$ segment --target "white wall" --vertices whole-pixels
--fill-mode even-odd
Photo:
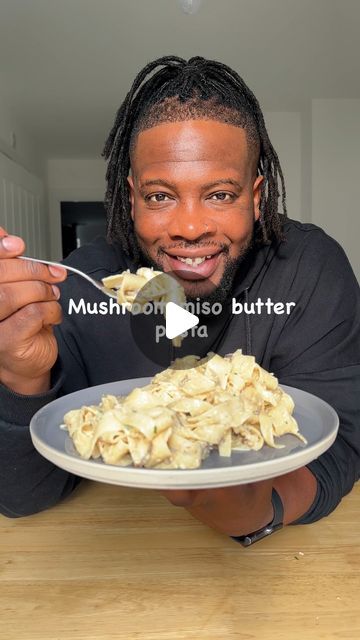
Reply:
[[[266,112],[264,115],[266,125],[270,139],[278,155],[284,175],[287,194],[287,208],[289,218],[305,221],[309,220],[309,212],[304,210],[302,189],[303,191],[302,176],[302,145],[301,114],[297,112]]]
[[[0,151],[0,224],[8,233],[20,236],[25,242],[27,255],[37,258],[48,258],[48,222],[44,204],[44,185],[42,180],[5,156]]]
[[[3,102],[0,94],[0,151],[34,175],[44,180],[45,168],[45,161],[43,156],[36,146],[36,141],[26,132]],[[15,149],[12,145],[12,134],[15,134],[16,142]]]
[[[340,100],[313,100],[312,105],[312,221],[323,228],[343,246],[359,280],[360,278],[360,252],[359,248],[360,230],[359,193],[360,159],[359,153],[360,139],[360,100]]]
[[[13,114],[5,106],[0,97],[0,223],[8,232],[21,236],[25,241],[28,254],[44,258],[48,257],[49,251],[48,218],[47,213],[45,185],[45,161],[35,143],[19,124]]]
[[[105,187],[105,178],[106,164],[104,160],[100,158],[78,158],[76,159],[49,159],[47,163],[47,180],[49,189],[65,190],[74,189],[89,189],[95,191],[102,190],[102,196],[104,195]]]

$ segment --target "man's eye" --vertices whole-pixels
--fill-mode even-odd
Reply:
[[[153,194],[146,196],[145,200],[151,202],[164,202],[169,197],[167,194],[163,193],[155,193],[157,194]]]
[[[234,197],[234,195],[226,192],[219,192],[212,194],[210,197],[210,199],[214,199],[215,198],[216,200],[223,201],[232,200]]]

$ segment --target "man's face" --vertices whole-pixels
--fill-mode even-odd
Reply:
[[[237,266],[251,244],[255,219],[259,218],[260,188],[262,177],[256,177],[256,162],[248,147],[245,131],[241,128],[211,120],[192,120],[173,123],[165,123],[143,131],[137,137],[131,160],[132,175],[128,178],[131,195],[131,214],[139,247],[149,262],[162,271],[172,271],[183,287],[187,296],[192,298],[208,296],[224,284],[224,279],[231,273],[233,277]]]

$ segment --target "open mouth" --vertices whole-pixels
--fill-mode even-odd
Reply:
[[[172,255],[165,252],[166,258],[171,271],[173,271],[181,278],[188,280],[193,280],[210,278],[215,271],[219,263],[223,251],[221,250],[216,253],[205,255]]]

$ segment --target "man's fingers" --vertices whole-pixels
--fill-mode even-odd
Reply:
[[[5,283],[36,280],[52,283],[60,282],[66,279],[67,273],[65,268],[51,267],[45,265],[37,262],[13,259],[5,259],[0,259],[0,284]]]
[[[0,259],[4,258],[8,258],[15,257],[22,254],[25,249],[25,244],[23,240],[19,237],[10,235],[6,235],[6,232],[0,227]]]
[[[0,323],[0,351],[11,351],[14,346],[14,335],[16,335],[18,344],[27,339],[37,335],[43,327],[60,324],[62,320],[62,309],[59,303],[55,302],[41,302],[27,305],[15,313],[10,317]]]
[[[0,284],[0,321],[11,316],[22,308],[33,303],[57,300],[59,297],[59,291],[55,285],[51,285],[41,281],[34,281],[32,282],[20,282]]]
[[[188,490],[161,490],[160,493],[168,499],[174,506],[178,506],[187,508],[192,506],[196,497],[197,492]]]
[[[52,330],[52,326],[60,323],[62,319],[62,309],[57,301],[61,293],[55,284],[66,279],[67,271],[62,268],[58,269],[39,263],[18,259],[25,250],[25,243],[21,238],[8,234],[4,228],[0,228],[0,369],[2,380],[12,388],[21,392],[29,393],[32,389],[36,392],[44,387],[44,377],[46,373],[46,389],[48,382],[48,373],[53,365],[57,354],[57,345]],[[32,385],[31,380],[42,378],[41,384]]]
[[[43,327],[60,323],[62,319],[62,309],[59,303],[55,302],[42,302],[28,305],[20,310],[17,314],[15,314],[17,325],[20,332],[24,329],[24,325],[28,327],[27,335],[29,336],[36,335],[41,329]]]
[[[65,268],[44,265],[36,262],[19,260],[17,261],[12,260],[25,252],[25,244],[22,238],[12,235],[8,235],[5,229],[0,226],[0,282],[13,282],[29,280],[43,280],[47,282],[63,281],[66,277],[67,273]]]

